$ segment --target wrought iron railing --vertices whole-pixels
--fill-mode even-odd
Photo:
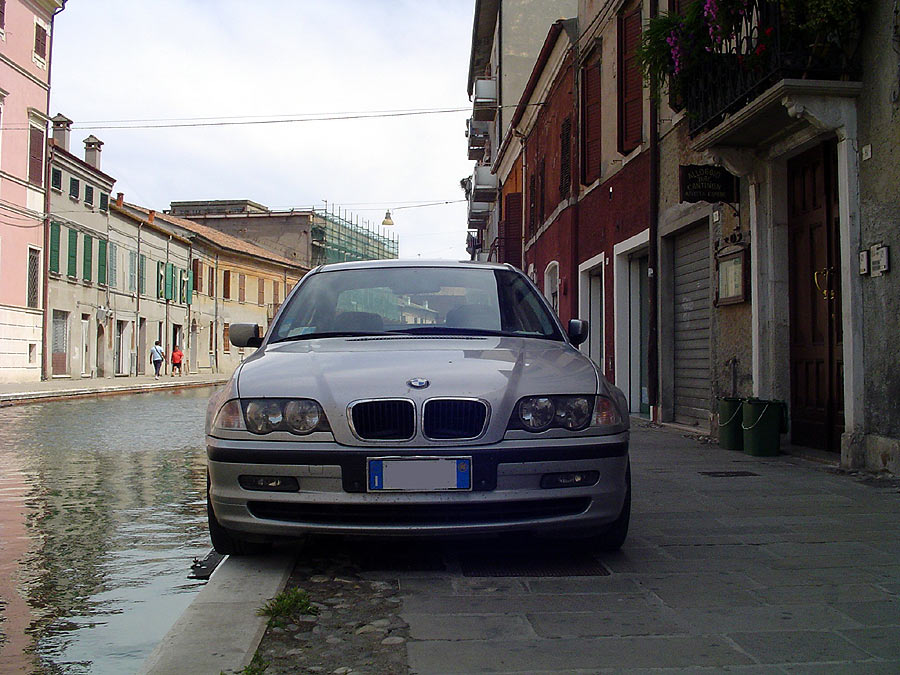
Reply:
[[[856,74],[855,56],[858,26],[845,26],[841,33],[825,32],[815,33],[808,28],[805,3],[792,3],[792,10],[784,10],[781,1],[747,0],[734,24],[722,31],[719,44],[700,60],[702,64],[685,75],[682,91],[683,102],[688,115],[690,132],[693,136],[718,124],[725,116],[742,108],[778,81],[787,78],[818,80],[848,79]]]

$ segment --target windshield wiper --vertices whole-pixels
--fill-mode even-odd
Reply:
[[[426,325],[417,327],[394,331],[393,332],[399,334],[458,336],[480,336],[521,337],[521,334],[490,329],[470,328],[461,328],[441,326],[430,326]]]
[[[271,339],[270,344],[321,338],[331,338],[354,337],[390,335],[395,333],[386,331],[334,331],[330,332],[317,332],[300,334],[272,340]]]

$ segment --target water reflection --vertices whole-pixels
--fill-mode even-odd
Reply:
[[[203,389],[0,408],[0,672],[133,673],[193,597],[200,584],[186,579],[191,560],[209,551],[205,512],[205,464],[203,422],[208,389]]]

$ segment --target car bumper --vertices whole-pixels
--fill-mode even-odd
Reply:
[[[487,446],[456,446],[420,448],[346,447],[331,443],[288,444],[208,438],[207,450],[210,479],[210,501],[219,523],[228,529],[262,538],[300,536],[310,533],[393,535],[403,536],[467,534],[516,531],[564,533],[568,530],[598,530],[620,515],[626,491],[626,471],[628,460],[628,433],[570,439],[544,439],[538,444],[526,441],[505,441]],[[447,492],[366,492],[365,472],[367,458],[402,456],[472,456],[472,490]],[[237,479],[242,475],[292,477],[298,480],[299,491],[279,492],[243,489]],[[596,471],[600,476],[595,484],[575,487],[541,488],[541,479],[549,473]]]

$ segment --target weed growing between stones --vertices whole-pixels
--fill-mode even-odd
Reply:
[[[309,596],[303,589],[292,587],[286,589],[270,600],[257,611],[257,615],[269,617],[268,627],[284,628],[288,624],[293,622],[295,618],[304,615],[313,615],[318,613],[318,608],[310,604]]]

